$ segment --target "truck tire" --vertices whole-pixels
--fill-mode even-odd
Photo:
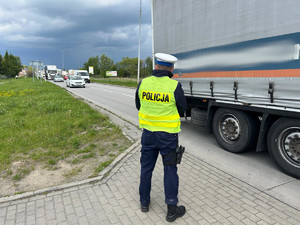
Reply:
[[[242,111],[231,109],[223,108],[219,108],[216,112],[213,119],[212,126],[213,132],[217,142],[224,149],[230,152],[239,153],[244,152],[248,150],[256,144],[258,133],[258,120]]]
[[[271,127],[268,134],[267,141],[268,149],[273,157],[275,161],[281,168],[285,172],[290,175],[299,179],[300,177],[300,119],[284,118],[284,117],[277,120]]]
[[[199,108],[192,108],[191,111],[191,119],[192,123],[193,123],[202,127],[205,127],[206,125],[206,119],[207,111]]]

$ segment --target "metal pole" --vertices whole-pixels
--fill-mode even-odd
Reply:
[[[137,83],[139,83],[140,71],[140,51],[141,45],[140,47],[141,43],[140,44],[141,40],[141,20],[142,6],[141,8],[142,4],[142,0],[140,0],[140,10],[139,25],[139,39],[138,54],[138,70],[137,79]]]
[[[39,78],[38,69],[38,65],[36,65],[36,77],[37,81]]]
[[[61,50],[62,54],[62,72],[64,69],[64,51],[66,50]]]
[[[155,63],[154,48],[154,31],[153,27],[154,23],[154,0],[152,0],[151,15],[151,23],[152,27],[151,25],[152,31],[152,61],[153,71],[155,68]]]

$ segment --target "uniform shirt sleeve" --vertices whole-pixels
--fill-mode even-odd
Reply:
[[[182,86],[180,82],[178,82],[177,86],[174,92],[175,99],[176,103],[177,109],[180,115],[183,116],[185,111],[187,107],[187,104],[186,99],[184,95],[184,90],[183,92]]]
[[[137,110],[139,110],[141,105],[140,103],[139,94],[139,90],[141,82],[142,81],[140,81],[137,88],[135,95],[135,102]]]

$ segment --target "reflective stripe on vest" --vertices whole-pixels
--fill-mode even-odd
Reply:
[[[168,128],[166,129],[171,128],[178,128],[176,127],[180,126],[180,122],[175,122],[171,123],[167,122],[162,122],[146,121],[140,120],[140,124],[145,125],[149,125],[153,127]],[[153,131],[155,131],[154,129]],[[158,131],[157,129],[156,131]]]
[[[147,129],[151,131],[163,131],[171,133],[178,133],[180,130],[180,117],[177,110],[174,94],[174,92],[177,86],[178,82],[167,77],[159,77],[151,76],[143,80],[140,86],[139,95],[141,106],[139,113],[139,123],[141,128]]]
[[[180,118],[179,114],[167,116],[154,116],[146,115],[140,112],[139,113],[139,117],[146,119],[153,120],[173,120],[180,119]]]

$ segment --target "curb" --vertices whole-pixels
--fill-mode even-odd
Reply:
[[[118,156],[115,160],[102,171],[101,171],[97,177],[87,179],[79,181],[69,183],[56,186],[37,190],[11,196],[5,197],[0,198],[0,204],[12,201],[20,200],[26,198],[32,197],[38,195],[44,195],[48,194],[52,192],[59,191],[70,188],[74,187],[78,187],[78,186],[102,181],[102,179],[107,177],[112,170],[132,151],[139,146],[139,141],[137,141],[125,151]]]

